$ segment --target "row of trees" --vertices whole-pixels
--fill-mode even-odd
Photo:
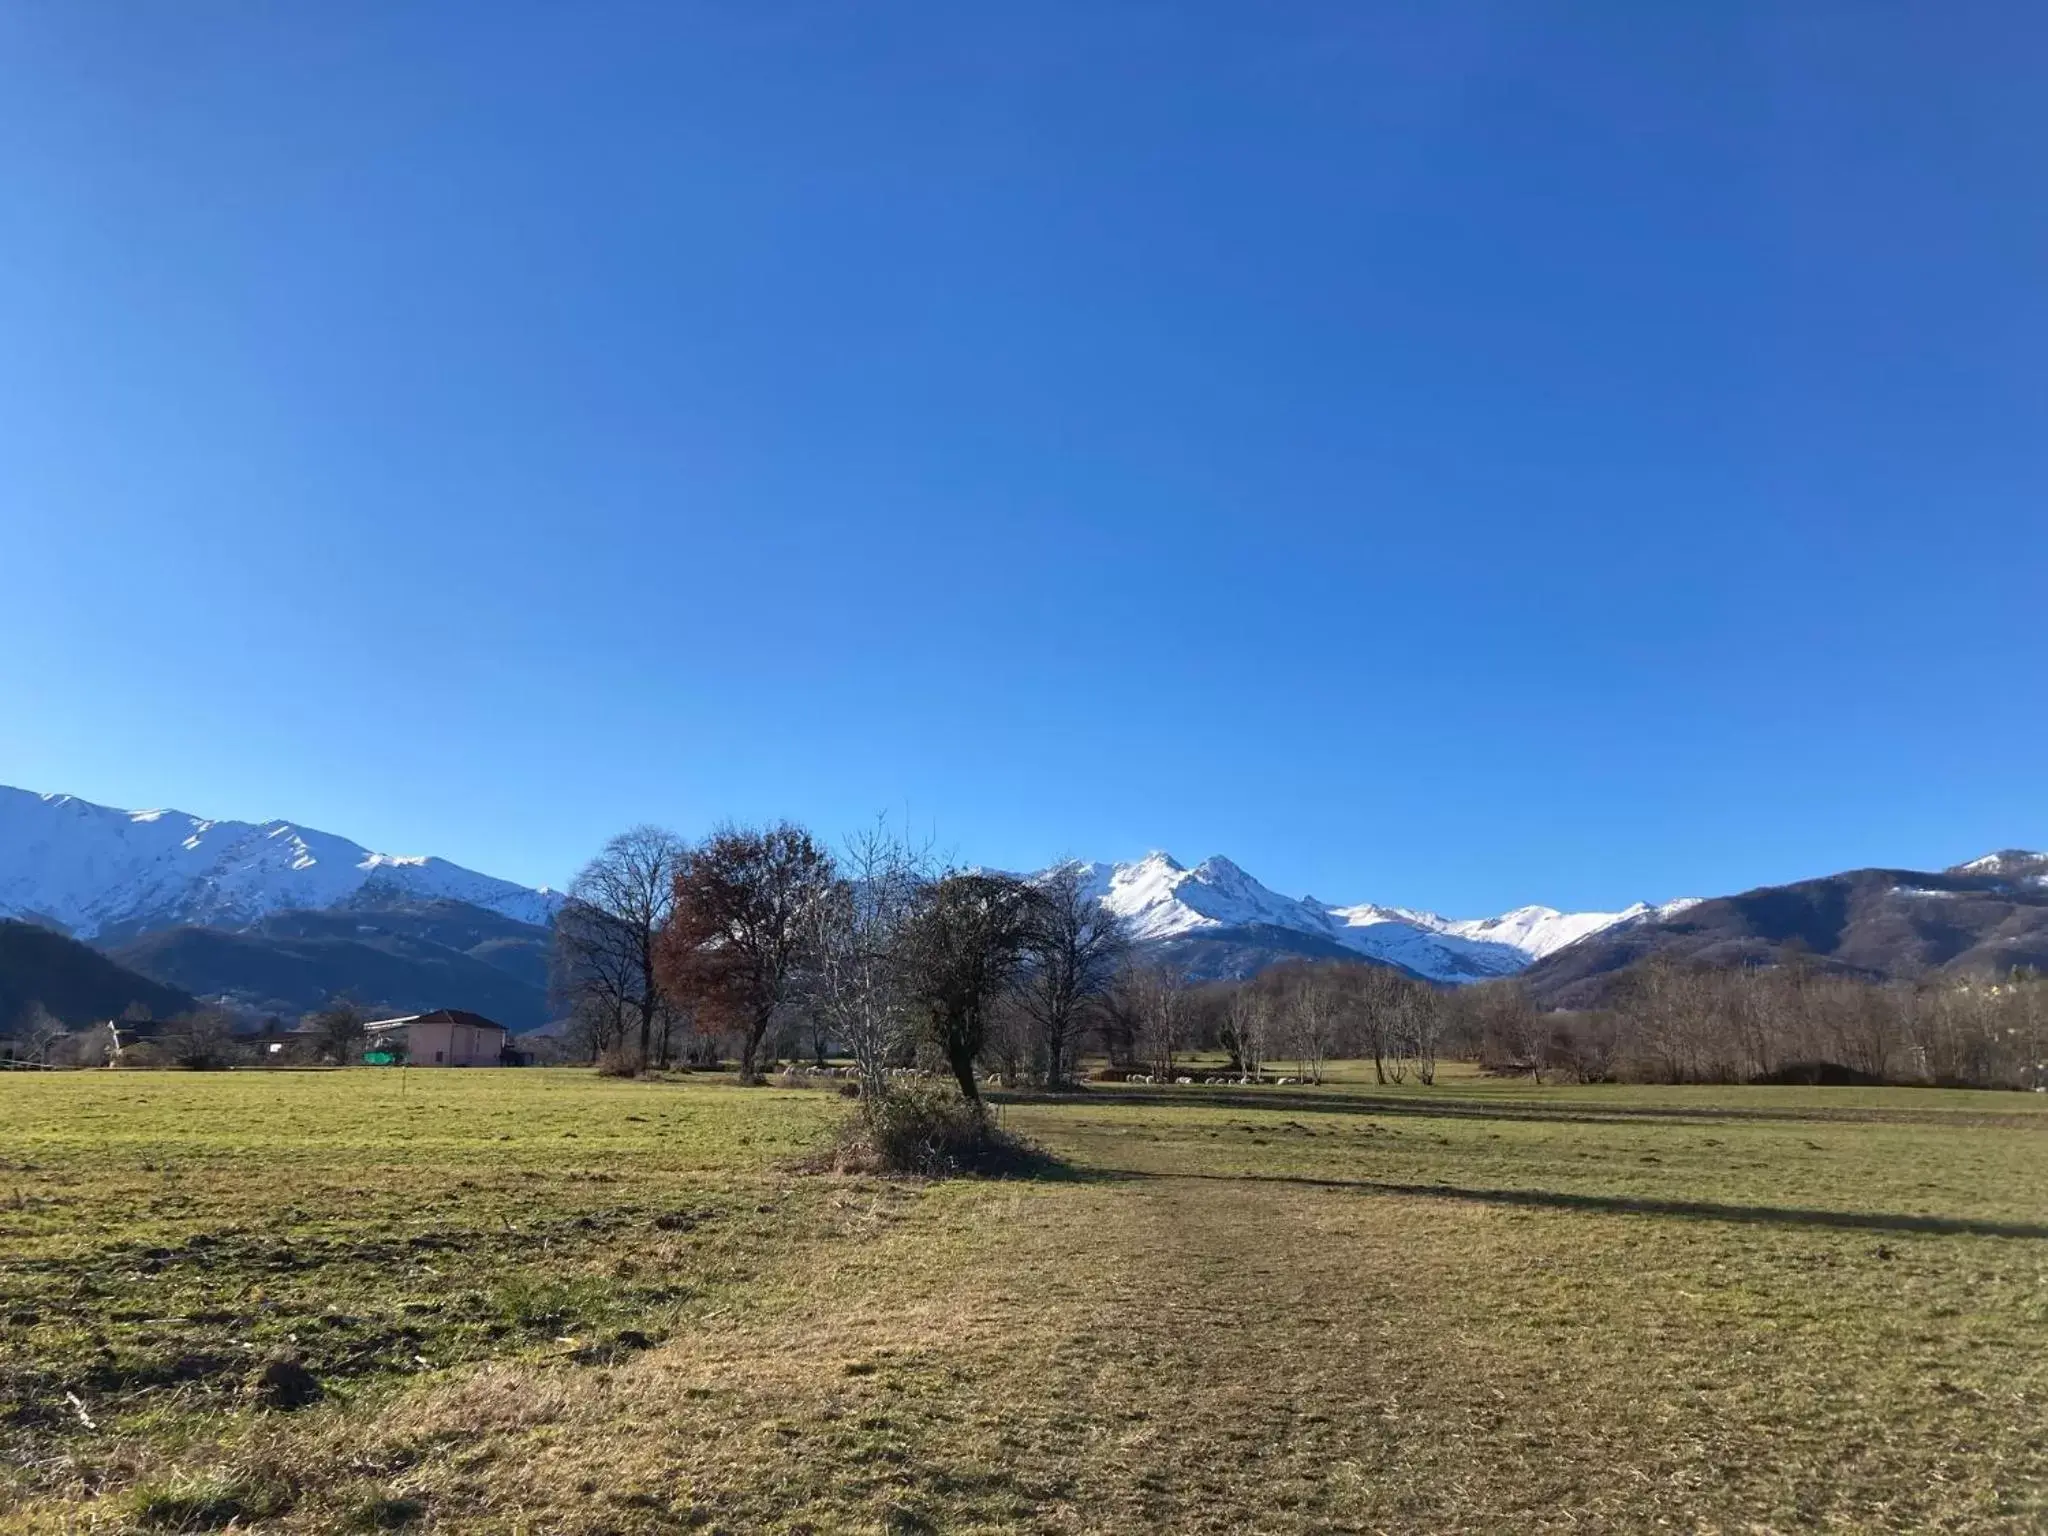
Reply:
[[[764,828],[724,827],[694,846],[658,829],[641,827],[614,839],[576,879],[557,923],[555,986],[588,1053],[646,1067],[735,1046],[743,1078],[757,1078],[766,1048],[805,1035],[820,1057],[829,1039],[851,1051],[872,1102],[886,1096],[890,1069],[923,1051],[952,1075],[969,1101],[979,1103],[979,1067],[985,1056],[1013,1049],[1019,1070],[1046,1086],[1064,1086],[1128,952],[1122,926],[1069,869],[1033,883],[983,871],[940,867],[927,850],[881,825],[834,853],[801,827],[785,823]]]
[[[236,1017],[221,1008],[202,1005],[159,1022],[141,1005],[126,1010],[120,1019],[71,1030],[39,1003],[31,1003],[13,1025],[10,1053],[18,1060],[51,1067],[96,1067],[116,1063],[137,1067],[223,1068],[253,1059],[247,1039],[236,1034]]]
[[[1997,981],[1947,979],[1883,984],[1824,970],[1795,956],[1770,967],[1712,968],[1654,959],[1631,970],[1613,1008],[1576,1013],[1536,1013],[1511,983],[1476,989],[1461,998],[1478,1023],[1480,1060],[1491,1068],[1584,1080],[1720,1083],[1836,1075],[1883,1081],[1998,1088],[2048,1087],[2048,978],[2022,972]]]
[[[1455,998],[1383,966],[1303,961],[1277,964],[1249,980],[1194,984],[1170,964],[1126,968],[1111,987],[1102,1013],[1103,1045],[1113,1065],[1161,1076],[1173,1076],[1177,1058],[1196,1052],[1224,1050],[1232,1073],[1259,1075],[1277,1062],[1293,1062],[1294,1073],[1313,1083],[1322,1081],[1327,1062],[1339,1058],[1370,1058],[1381,1083],[1404,1081],[1412,1072],[1422,1082],[1433,1082],[1438,1062],[1457,1042]]]
[[[798,826],[725,827],[697,846],[650,827],[616,837],[578,878],[558,925],[557,985],[586,1053],[651,1066],[734,1047],[744,1076],[756,1077],[766,1049],[836,1043],[852,1053],[870,1095],[886,1094],[889,1070],[922,1055],[977,1102],[980,1072],[1057,1088],[1071,1082],[1084,1047],[1100,1048],[1114,1068],[1169,1077],[1190,1053],[1223,1049],[1236,1073],[1258,1074],[1279,1060],[1314,1082],[1332,1057],[1371,1059],[1379,1082],[1432,1081],[1441,1058],[1476,1058],[1493,1069],[1583,1080],[1744,1081],[1824,1066],[1875,1079],[2033,1087],[2048,1079],[2048,983],[2026,977],[1992,984],[1874,984],[1822,971],[1796,955],[1767,968],[1711,969],[1653,960],[1630,973],[1614,1008],[1578,1013],[1540,1012],[1513,980],[1444,992],[1376,965],[1291,961],[1247,981],[1196,984],[1169,961],[1135,964],[1124,928],[1069,869],[1032,883],[982,871],[946,868],[883,825],[833,853]]]
[[[38,1066],[71,1067],[118,1065],[133,1067],[172,1067],[203,1070],[250,1064],[348,1064],[360,1061],[366,1038],[364,1011],[350,998],[338,997],[322,1008],[305,1014],[295,1030],[274,1015],[258,1023],[217,1006],[200,1005],[164,1020],[157,1020],[145,1005],[132,1005],[117,1019],[72,1030],[39,1002],[22,1009],[0,1047],[0,1053]]]
[[[985,871],[947,868],[884,824],[830,851],[799,826],[724,827],[699,845],[647,826],[619,835],[578,875],[557,925],[555,988],[583,1054],[630,1071],[735,1052],[743,1077],[757,1077],[766,1053],[848,1051],[870,1096],[885,1096],[891,1070],[920,1058],[951,1075],[976,1103],[982,1074],[1058,1089],[1073,1082],[1083,1050],[1101,1049],[1115,1069],[1167,1076],[1192,1052],[1225,1050],[1233,1072],[1258,1075],[1278,1060],[1315,1082],[1333,1057],[1370,1058],[1380,1081],[1432,1080],[1443,1055],[1476,1053],[1481,1027],[1459,999],[1381,966],[1300,962],[1273,967],[1251,981],[1198,983],[1170,962],[1136,964],[1123,923],[1089,891],[1078,867],[1027,882]]]

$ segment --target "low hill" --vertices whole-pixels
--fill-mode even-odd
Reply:
[[[169,1017],[192,1006],[193,998],[184,991],[137,974],[85,944],[38,925],[0,919],[0,1033],[5,1033],[31,1004],[39,1003],[68,1026],[76,1027],[118,1016],[133,1004],[141,1004],[158,1017]]]
[[[262,937],[338,938],[389,945],[430,946],[459,952],[514,977],[528,987],[544,992],[548,984],[553,929],[510,918],[488,909],[451,899],[386,903],[362,898],[338,909],[319,911],[290,911],[272,915],[245,931]]]
[[[1817,965],[1878,981],[1935,975],[1995,977],[2018,967],[2048,968],[2048,885],[2030,865],[1998,864],[1995,857],[1941,872],[1865,869],[1702,901],[1672,915],[1616,927],[1559,950],[1525,971],[1523,980],[1539,1006],[1573,1008],[1599,1006],[1612,999],[1618,972],[1654,956],[1707,965],[1768,964],[1796,951]]]
[[[252,1009],[294,1016],[345,992],[372,1009],[404,1012],[451,1006],[481,1013],[516,1030],[534,1028],[550,1018],[546,989],[548,930],[458,902],[421,902],[397,907],[281,912],[238,931],[188,926],[163,929],[129,940],[110,951],[118,961],[149,977],[209,997],[225,996]]]

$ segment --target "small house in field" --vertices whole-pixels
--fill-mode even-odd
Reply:
[[[418,1066],[497,1066],[503,1064],[510,1036],[507,1028],[477,1014],[453,1008],[374,1021],[367,1024],[364,1060],[374,1065],[395,1062]]]

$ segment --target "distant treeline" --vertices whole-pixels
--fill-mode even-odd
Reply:
[[[1651,961],[1628,973],[1620,1006],[1596,1012],[1539,1012],[1514,980],[1448,990],[1368,962],[1289,961],[1245,980],[1199,983],[1130,939],[1119,919],[1065,871],[1033,885],[984,872],[939,868],[884,828],[836,854],[787,824],[767,829],[726,828],[699,846],[646,827],[616,838],[577,880],[557,930],[556,992],[572,1019],[572,1050],[626,1071],[735,1054],[749,1076],[767,1061],[852,1052],[878,1091],[889,1067],[919,1063],[957,1077],[969,1098],[984,1075],[1011,1085],[1066,1086],[1090,1053],[1115,1073],[1171,1076],[1191,1054],[1222,1052],[1232,1073],[1258,1076],[1277,1064],[1313,1083],[1331,1058],[1370,1059],[1380,1082],[1432,1081],[1440,1059],[1476,1060],[1497,1071],[1585,1081],[1740,1082],[1786,1077],[2030,1088],[2048,1083],[2048,983],[2022,974],[2000,983],[1872,984],[1825,973],[1792,952],[1775,965],[1717,969]]]
[[[2048,978],[2023,970],[1995,982],[1953,980],[1877,983],[1822,972],[1796,954],[1770,966],[1715,967],[1651,959],[1626,973],[1615,1007],[1599,1011],[1537,1014],[1511,1005],[1488,1006],[1482,987],[1471,1000],[1483,1020],[1479,1059],[1498,1069],[1542,1072],[1587,1081],[1614,1079],[1666,1083],[1728,1083],[1777,1080],[1861,1080],[1951,1086],[2034,1089],[2048,1087]]]

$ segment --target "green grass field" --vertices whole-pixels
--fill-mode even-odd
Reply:
[[[0,1091],[0,1530],[731,1531],[2038,1530],[2048,1526],[2048,1104],[2028,1096],[1901,1090],[1542,1088],[1470,1078],[1380,1090],[1354,1069],[1326,1088],[1094,1088],[1076,1100],[1004,1103],[1004,1121],[1059,1156],[1063,1172],[1027,1182],[901,1182],[796,1171],[848,1106],[818,1091],[611,1081],[572,1071],[9,1075]],[[258,1361],[288,1350],[325,1392],[295,1412],[257,1405],[244,1385]]]

